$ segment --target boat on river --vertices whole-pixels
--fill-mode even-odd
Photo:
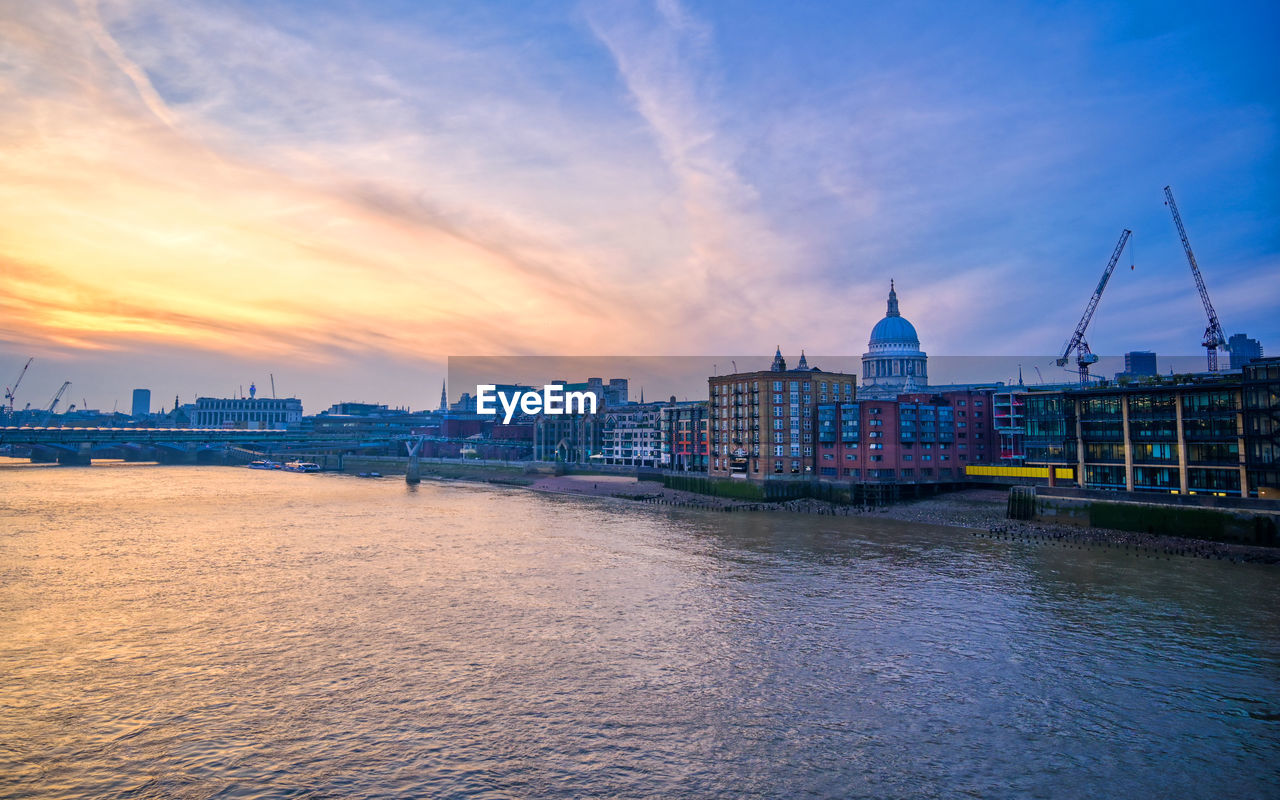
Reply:
[[[279,470],[283,468],[283,465],[279,462],[267,460],[256,460],[251,462],[247,465],[249,469],[272,470]]]
[[[306,473],[321,472],[321,466],[313,462],[292,461],[285,464],[283,468],[285,471]]]

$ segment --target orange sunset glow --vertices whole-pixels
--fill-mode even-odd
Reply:
[[[1118,148],[1117,119],[1156,118],[1163,100],[1125,101],[1125,116],[1042,104],[1042,82],[996,82],[982,113],[921,46],[829,51],[786,61],[806,46],[783,35],[748,35],[712,13],[673,2],[569,5],[551,17],[522,8],[420,8],[400,16],[315,5],[174,4],[149,0],[53,0],[6,5],[0,17],[0,370],[14,373],[34,354],[28,388],[34,401],[72,379],[81,402],[109,408],[135,386],[152,386],[159,396],[220,394],[275,373],[292,392],[316,391],[318,403],[361,397],[413,405],[434,403],[449,355],[691,355],[799,350],[857,355],[895,277],[935,354],[1051,352],[1072,323],[1073,310],[1044,305],[1077,294],[1075,270],[1095,272],[1116,227],[1130,224],[1147,263],[1110,291],[1135,314],[1099,317],[1096,346],[1116,353],[1137,343],[1172,353],[1196,353],[1197,325],[1163,325],[1199,313],[1169,223],[1151,188],[1179,179],[1214,262],[1213,292],[1239,329],[1266,334],[1280,263],[1260,242],[1262,218],[1215,211],[1214,187],[1197,183],[1253,167],[1268,141],[1264,121],[1236,117],[1233,148],[1205,138],[1204,176]],[[1077,168],[1104,155],[1142,172],[1120,191]],[[1092,126],[1095,153],[1080,153],[1080,125]],[[1081,229],[1066,223],[1106,199]],[[977,59],[967,67],[977,76],[991,67]]]

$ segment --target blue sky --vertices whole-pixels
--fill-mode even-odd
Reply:
[[[0,227],[0,278],[8,324],[0,324],[0,368],[15,372],[29,353],[54,366],[28,378],[37,396],[76,375],[101,407],[140,384],[189,398],[284,374],[311,410],[345,398],[431,406],[448,355],[770,352],[861,353],[892,278],[927,351],[936,355],[1054,353],[1073,328],[1122,228],[1134,230],[1134,249],[1110,285],[1087,338],[1095,352],[1197,353],[1205,319],[1160,191],[1171,183],[1224,327],[1280,348],[1276,47],[1280,5],[1104,4],[418,3],[83,3],[8,5],[0,13],[9,47],[0,56],[0,151],[8,155]]]

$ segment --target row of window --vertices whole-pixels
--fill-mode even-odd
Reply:
[[[710,391],[713,396],[731,391],[742,392],[748,391],[759,392],[761,383],[757,380],[751,381],[749,387],[745,381],[740,381],[735,384],[719,384],[711,386]],[[801,381],[797,380],[785,381],[770,381],[772,392],[781,392],[788,389],[792,392],[798,392],[802,389],[807,393],[812,391],[814,382],[807,380]],[[827,392],[828,388],[837,393],[852,394],[854,385],[850,382],[837,382],[817,381],[819,392]]]

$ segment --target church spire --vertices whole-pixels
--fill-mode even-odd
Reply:
[[[891,279],[891,287],[888,299],[887,317],[896,317],[900,316],[898,305],[898,301],[894,285],[893,279]]]
[[[780,346],[778,346],[776,350],[773,362],[771,367],[771,371],[780,372],[787,371],[786,363],[781,353]]]
[[[448,411],[447,390],[447,379],[442,382],[442,389],[439,410],[440,412],[444,412]]]
[[[807,360],[803,348],[802,350],[802,354],[797,365],[797,369],[802,370],[808,369]]]

